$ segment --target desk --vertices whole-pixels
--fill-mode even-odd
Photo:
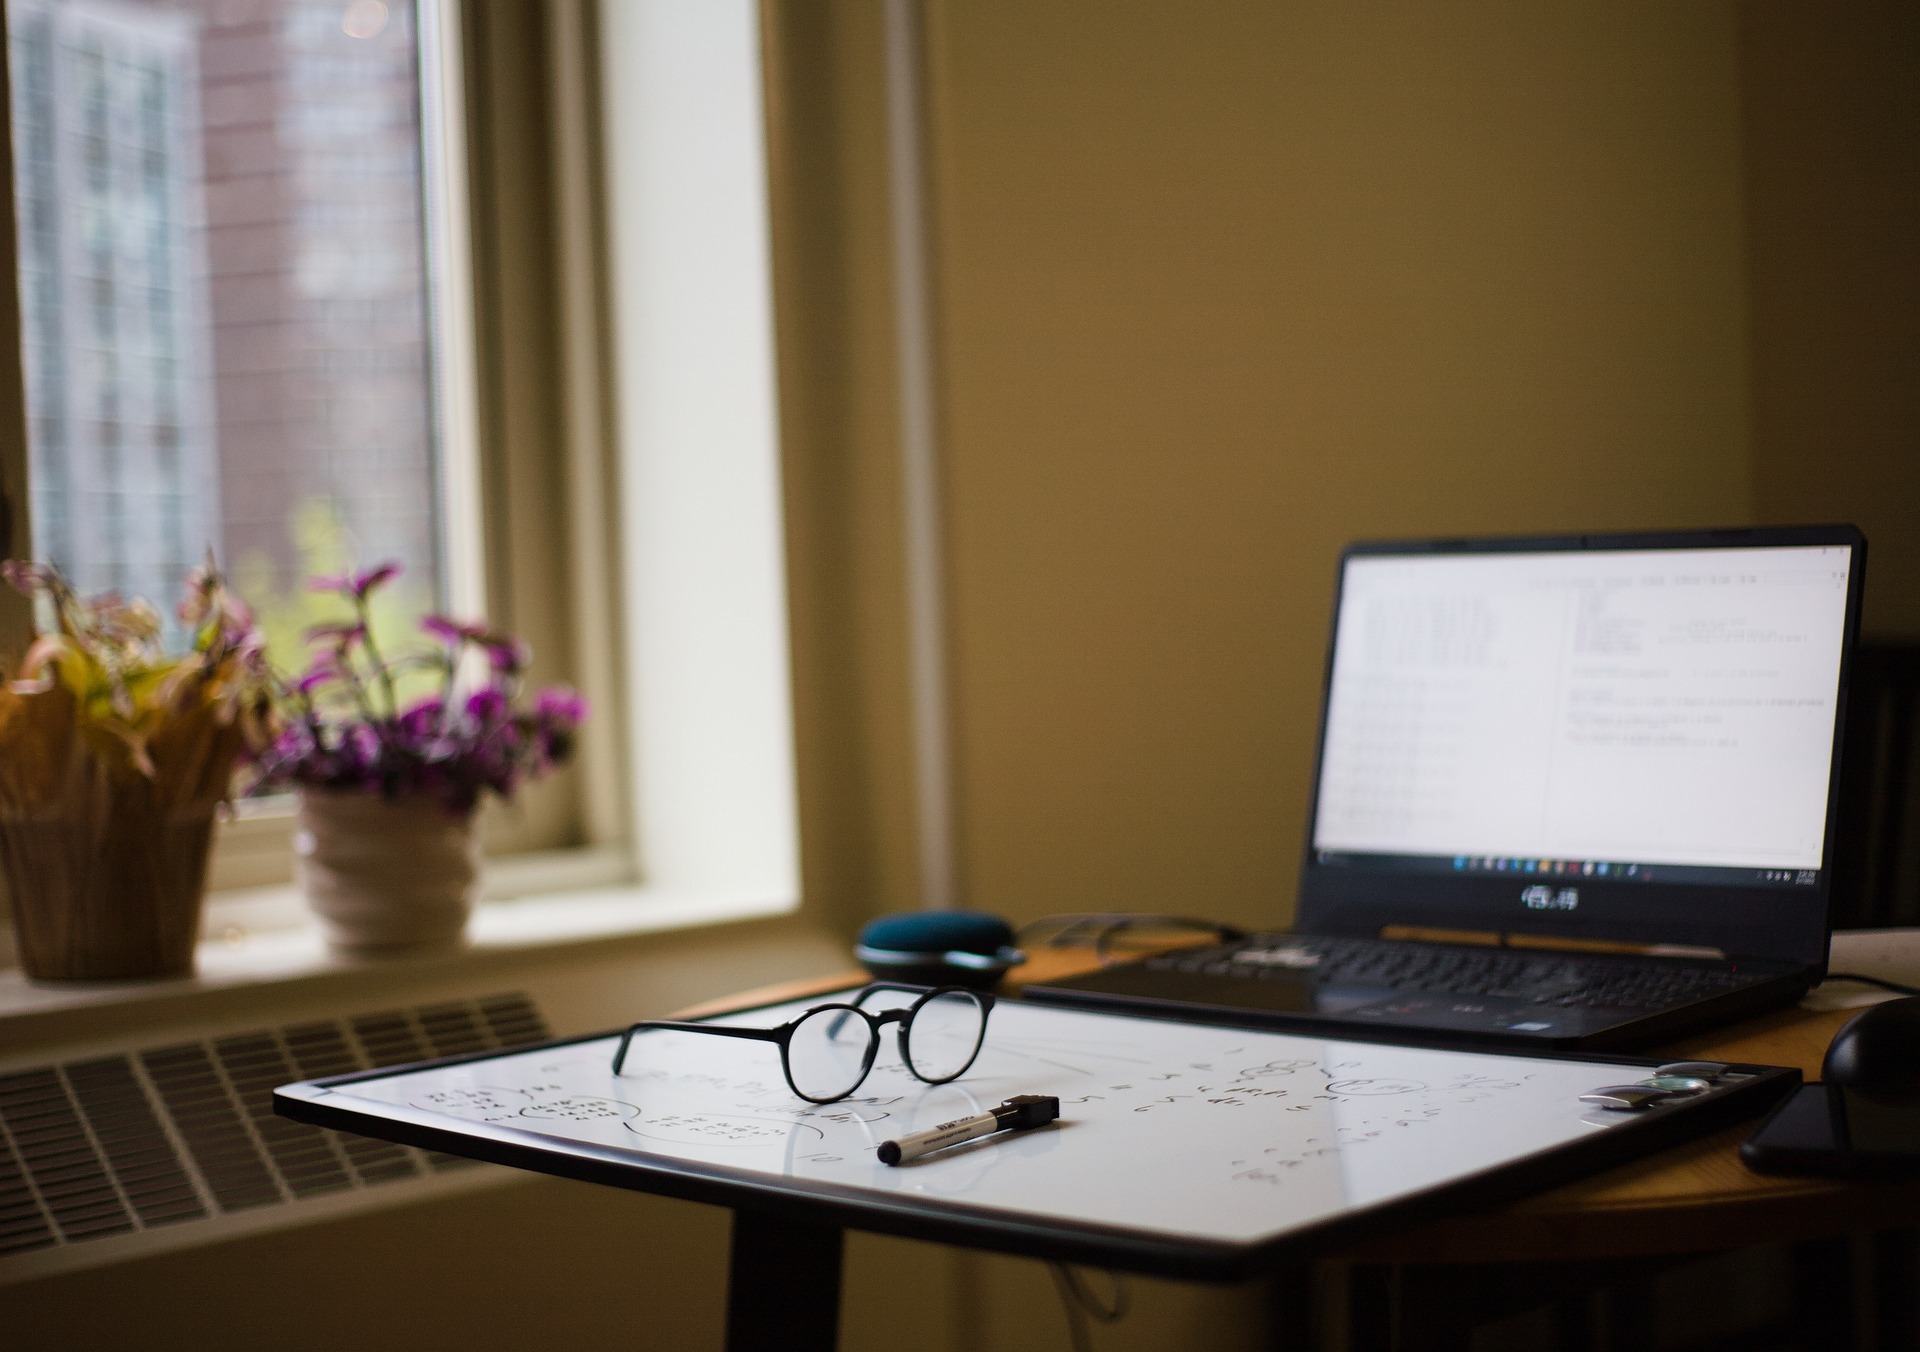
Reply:
[[[1861,1186],[1838,1181],[1761,1175],[1750,1171],[1738,1158],[1738,1145],[1754,1127],[1749,1123],[1496,1211],[1461,1216],[1428,1225],[1342,1256],[1362,1263],[1436,1262],[1477,1263],[1593,1259],[1697,1252],[1752,1243],[1755,1235],[1783,1241],[1859,1233],[1912,1222],[1920,1213],[1920,1184]],[[1795,1008],[1639,1052],[1652,1056],[1797,1066],[1809,1080],[1818,1079],[1827,1043],[1855,1010],[1812,1012]],[[709,1014],[844,988],[864,975],[852,970],[828,978],[777,985],[699,1006],[676,1017]],[[1090,954],[1043,951],[1008,977],[1011,990],[1028,980],[1057,979],[1095,966]]]
[[[1414,1228],[1328,1258],[1359,1274],[1376,1274],[1405,1265],[1600,1264],[1737,1249],[1761,1243],[1831,1240],[1913,1227],[1920,1216],[1920,1184],[1865,1186],[1826,1180],[1754,1174],[1738,1160],[1738,1145],[1753,1128],[1749,1123],[1500,1209],[1462,1214]],[[1794,1066],[1815,1080],[1828,1042],[1854,1010],[1815,1012],[1790,1008],[1719,1031],[1698,1034],[1649,1051],[1652,1055]],[[790,983],[699,1007],[690,1013],[712,1013],[840,988],[860,974],[844,973],[818,981]],[[1009,985],[1070,975],[1094,965],[1084,951],[1042,952],[1012,974]],[[1391,1334],[1366,1337],[1356,1328],[1355,1346],[1388,1344]]]
[[[1432,1286],[1449,1278],[1433,1265],[1606,1264],[1636,1282],[1625,1261],[1710,1253],[1768,1243],[1795,1243],[1800,1280],[1827,1289],[1813,1307],[1801,1299],[1796,1346],[1853,1348],[1850,1302],[1854,1276],[1849,1238],[1887,1232],[1876,1253],[1878,1347],[1916,1348],[1912,1229],[1920,1219],[1920,1184],[1866,1184],[1757,1174],[1740,1162],[1737,1147],[1754,1128],[1751,1122],[1494,1211],[1464,1214],[1412,1229],[1339,1257],[1373,1290],[1353,1297],[1356,1325],[1366,1321],[1356,1308],[1368,1300],[1384,1305],[1382,1287],[1400,1265],[1420,1265]],[[1789,1009],[1655,1049],[1678,1059],[1730,1060],[1798,1067],[1809,1080],[1818,1079],[1827,1043],[1855,1010],[1817,1012]],[[1651,1346],[1651,1287],[1642,1277],[1635,1309],[1613,1319],[1612,1346]],[[1375,1327],[1372,1337],[1355,1337],[1355,1346],[1393,1346],[1391,1332]],[[1448,1346],[1445,1333],[1426,1345]]]
[[[1740,1163],[1737,1147],[1754,1125],[1746,1124],[1494,1212],[1462,1216],[1413,1230],[1348,1256],[1366,1262],[1490,1262],[1600,1259],[1736,1247],[1761,1237],[1782,1241],[1829,1237],[1912,1223],[1920,1212],[1920,1186],[1891,1187],[1756,1174]],[[1655,1049],[1652,1054],[1688,1059],[1739,1061],[1798,1067],[1809,1080],[1817,1080],[1827,1043],[1854,1010],[1817,1013],[1791,1009]]]

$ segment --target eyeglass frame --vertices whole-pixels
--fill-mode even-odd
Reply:
[[[789,1022],[770,1029],[702,1021],[649,1020],[637,1022],[624,1031],[612,1062],[613,1074],[620,1075],[634,1035],[642,1031],[672,1031],[702,1033],[775,1043],[779,1045],[783,1074],[791,1090],[801,1098],[816,1105],[841,1101],[855,1094],[870,1074],[880,1046],[885,1026],[899,1023],[897,1038],[901,1058],[909,1072],[926,1084],[945,1084],[957,1079],[972,1067],[985,1043],[986,1028],[996,998],[990,993],[963,986],[928,987],[890,982],[872,982],[862,988],[852,1003],[830,1002],[809,1008]],[[796,1028],[815,1014],[836,1009],[867,1021],[871,1033],[860,1074],[844,1092],[825,1098],[807,1094],[794,1082],[788,1049]],[[914,1065],[907,1048],[913,1016],[935,997],[952,994],[966,995],[978,1004],[981,1012],[980,1034],[969,1057],[951,1074],[931,1078]],[[860,1006],[870,995],[886,992],[921,992],[920,997],[907,1006],[873,1013]],[[829,1033],[838,1033],[838,1023]]]

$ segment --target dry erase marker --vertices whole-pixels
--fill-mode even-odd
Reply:
[[[1059,1117],[1059,1099],[1054,1096],[1021,1095],[1012,1098],[988,1112],[943,1123],[925,1131],[884,1142],[877,1149],[878,1159],[886,1165],[897,1165],[917,1158],[930,1152],[1006,1130],[1022,1130],[1049,1124]]]

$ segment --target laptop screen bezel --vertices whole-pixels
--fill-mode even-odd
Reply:
[[[1296,927],[1305,932],[1373,936],[1391,927],[1717,949],[1730,955],[1825,969],[1848,685],[1858,630],[1866,560],[1866,538],[1850,524],[1681,531],[1356,542],[1341,551],[1327,641],[1314,769],[1310,787]],[[1314,844],[1326,743],[1329,699],[1347,564],[1356,557],[1605,551],[1729,549],[1835,545],[1851,550],[1821,864],[1816,884],[1793,887],[1578,879],[1578,906],[1570,911],[1529,909],[1519,895],[1533,879],[1501,874],[1429,874],[1320,863]]]

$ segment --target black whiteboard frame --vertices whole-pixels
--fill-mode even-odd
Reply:
[[[293,1083],[272,1092],[276,1114],[304,1123],[534,1172],[808,1223],[1176,1279],[1236,1283],[1293,1263],[1313,1260],[1424,1221],[1467,1210],[1496,1206],[1689,1141],[1760,1115],[1802,1083],[1798,1069],[1728,1063],[1751,1078],[1642,1113],[1594,1134],[1393,1200],[1354,1209],[1259,1241],[1232,1243],[1080,1221],[1055,1220],[947,1199],[911,1197],[555,1138],[336,1093],[337,1089],[428,1069],[468,1064],[617,1037],[615,1030]],[[1440,1048],[1555,1062],[1657,1066],[1670,1059],[1463,1045]],[[726,1017],[794,1002],[785,999],[725,1012]],[[1146,1015],[1105,1013],[1105,1017],[1133,1019]]]

